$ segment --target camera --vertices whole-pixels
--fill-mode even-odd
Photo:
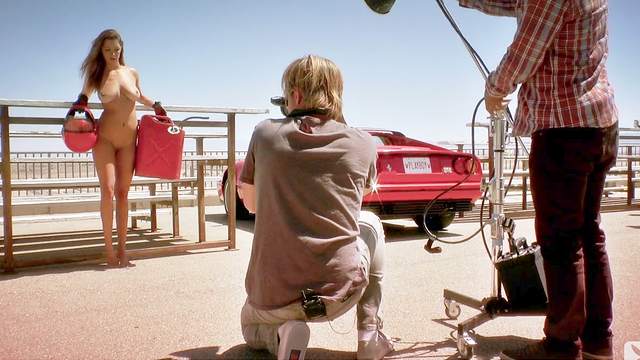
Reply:
[[[317,292],[311,289],[306,289],[301,291],[302,295],[302,304],[303,310],[307,319],[311,320],[326,316],[326,307],[324,303]]]
[[[270,98],[270,102],[271,104],[279,107],[281,111],[281,113],[285,116],[289,116],[287,108],[287,101],[285,97],[281,96],[275,96]]]

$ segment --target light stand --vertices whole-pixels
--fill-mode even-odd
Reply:
[[[513,220],[504,216],[504,197],[505,191],[503,170],[507,119],[507,113],[502,111],[490,116],[490,128],[489,135],[493,137],[493,141],[489,140],[490,152],[493,156],[493,179],[490,183],[491,215],[490,219],[492,243],[491,253],[492,267],[491,292],[489,297],[480,300],[446,289],[443,295],[444,299],[445,313],[450,319],[457,319],[461,311],[459,303],[481,311],[481,313],[458,324],[457,331],[457,347],[462,358],[469,359],[473,356],[473,348],[476,344],[470,333],[473,329],[498,316],[544,315],[546,306],[546,287],[540,249],[535,246],[527,246],[525,238],[513,239],[515,226]],[[442,0],[435,1],[462,41],[485,80],[489,77],[489,70],[475,50],[463,35]],[[396,0],[364,0],[373,11],[381,14],[388,13]],[[503,254],[503,243],[505,239],[505,232],[508,236],[509,252]],[[501,294],[503,286],[509,302]],[[524,142],[517,138],[525,150]]]
[[[498,316],[544,315],[544,308],[536,307],[519,308],[508,302],[501,294],[502,290],[501,281],[496,265],[503,255],[503,244],[507,233],[511,251],[518,253],[518,247],[526,248],[526,241],[522,238],[514,241],[513,236],[514,225],[513,221],[504,215],[504,196],[505,192],[504,171],[504,161],[506,126],[506,113],[502,111],[490,116],[490,134],[493,138],[493,146],[490,150],[493,154],[493,164],[494,178],[489,182],[491,201],[491,216],[490,220],[492,244],[491,249],[492,270],[491,283],[491,291],[489,297],[480,300],[446,289],[443,293],[445,313],[450,319],[457,319],[461,312],[459,303],[475,309],[482,312],[458,324],[457,329],[457,347],[462,359],[470,359],[473,355],[473,347],[477,344],[470,333],[473,329]]]

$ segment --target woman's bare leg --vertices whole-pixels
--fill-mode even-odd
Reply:
[[[116,172],[115,163],[115,150],[110,142],[106,140],[100,140],[92,150],[95,167],[99,178],[101,197],[100,208],[105,246],[105,256],[109,265],[117,265],[118,261],[114,252],[112,242],[113,220],[113,203],[115,184],[115,176]]]
[[[126,253],[126,245],[128,222],[128,194],[130,187],[134,170],[135,152],[135,141],[133,143],[117,150],[115,158],[116,160],[116,181],[115,185],[116,207],[116,218],[118,241],[118,251],[117,255],[121,266],[130,266],[131,264]]]

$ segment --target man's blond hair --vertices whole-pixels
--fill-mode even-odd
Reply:
[[[316,55],[308,55],[295,60],[286,68],[282,78],[282,87],[286,97],[294,88],[299,90],[303,98],[303,104],[305,108],[310,109],[315,108],[327,111],[327,115],[331,118],[340,122],[344,122],[342,111],[342,104],[343,82],[341,73],[336,64],[330,60]]]

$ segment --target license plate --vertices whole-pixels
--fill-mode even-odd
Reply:
[[[429,158],[423,157],[425,158],[403,158],[404,167],[405,173],[418,174],[432,173],[431,163]]]

